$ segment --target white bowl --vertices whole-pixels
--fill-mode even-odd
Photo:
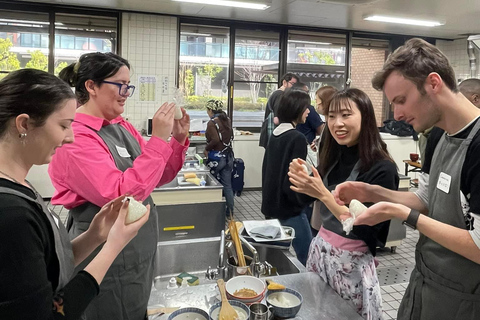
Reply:
[[[299,311],[301,307],[303,302],[303,298],[301,294],[297,291],[292,289],[287,288],[282,290],[269,291],[267,294],[266,301],[268,306],[273,306],[273,313],[276,317],[281,318],[288,318],[295,317]]]
[[[203,310],[198,308],[192,307],[188,307],[186,308],[182,308],[171,313],[169,317],[168,316],[168,320],[196,320],[194,319],[201,320],[209,320],[209,315]]]
[[[258,278],[251,276],[237,276],[227,281],[226,286],[226,291],[228,295],[235,299],[243,302],[247,300],[251,300],[255,301],[262,296],[263,296],[266,290],[266,285],[264,281]],[[258,294],[249,298],[243,297],[234,296],[234,292],[238,290],[244,289],[244,288],[253,290]]]
[[[244,304],[244,303],[237,301],[229,300],[230,305],[234,308],[237,313],[237,314],[241,320],[248,320],[250,316],[250,312],[249,307]],[[221,308],[221,302],[218,302],[211,307],[209,312],[210,318],[210,320],[218,320],[218,316]]]

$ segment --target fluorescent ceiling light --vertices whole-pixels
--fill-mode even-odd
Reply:
[[[296,40],[288,40],[288,42],[293,43],[307,44],[322,45],[330,45],[333,43],[321,42],[310,41]]]
[[[187,32],[183,32],[182,30],[181,35],[192,36],[210,37],[211,37],[211,34],[203,33]]]
[[[445,24],[437,21],[420,20],[394,17],[383,16],[377,15],[372,15],[374,16],[369,16],[364,18],[364,20],[370,21],[374,21],[391,23],[404,24],[420,26],[433,27],[443,25]]]
[[[239,1],[217,0],[171,0],[173,1],[180,2],[184,2],[208,5],[216,5],[232,7],[243,8],[260,10],[264,10],[270,7],[270,5],[260,3],[246,2]]]

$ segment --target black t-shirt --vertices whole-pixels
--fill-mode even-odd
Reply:
[[[465,161],[462,167],[460,185],[461,192],[466,196],[469,201],[470,207],[470,212],[476,213],[480,213],[480,196],[474,196],[472,197],[468,195],[480,195],[480,131],[475,134],[475,135],[467,150]],[[430,172],[431,164],[434,151],[440,139],[445,132],[441,128],[434,127],[429,136],[425,150],[425,160],[422,169],[423,172],[428,173]],[[471,131],[477,120],[461,132],[455,135],[456,138],[466,139],[468,135]],[[437,182],[429,182],[430,187],[435,187],[431,184]]]
[[[78,319],[88,304],[98,293],[98,286],[94,278],[86,272],[82,271],[78,274],[61,290],[57,290],[59,271],[59,263],[56,255],[53,231],[47,217],[40,207],[34,203],[14,195],[0,193],[0,319],[18,320],[35,319]],[[35,199],[35,195],[31,189],[17,184],[5,179],[0,179],[0,186],[16,190]],[[59,307],[54,311],[54,299]],[[63,311],[64,315],[58,312]]]

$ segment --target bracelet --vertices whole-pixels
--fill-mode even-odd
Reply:
[[[416,230],[417,224],[420,214],[419,210],[411,209],[410,213],[405,221],[402,222],[402,224],[409,227],[414,230]]]

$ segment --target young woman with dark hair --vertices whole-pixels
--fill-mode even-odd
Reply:
[[[389,189],[397,189],[399,180],[396,166],[379,134],[376,124],[373,106],[367,95],[359,89],[348,89],[339,92],[334,96],[326,111],[328,129],[324,133],[321,145],[318,171],[313,167],[313,176],[308,176],[297,161],[291,162],[289,174],[294,191],[306,194],[321,201],[320,214],[324,223],[311,244],[306,269],[317,273],[345,299],[351,301],[360,315],[367,319],[381,319],[382,315],[380,287],[377,279],[375,261],[376,247],[385,245],[389,227],[389,220],[373,226],[354,226],[352,231],[347,235],[343,230],[341,220],[349,216],[347,207],[338,205],[331,192],[337,184],[347,181],[361,181],[379,185]]]
[[[99,294],[99,286],[115,258],[148,220],[149,213],[136,222],[125,226],[128,201],[122,202],[123,196],[105,204],[98,212],[89,227],[82,235],[71,241],[59,217],[47,208],[42,198],[25,178],[33,165],[40,165],[49,163],[54,153],[59,151],[63,145],[73,143],[74,139],[72,128],[76,107],[75,97],[68,85],[53,75],[35,69],[22,69],[11,73],[0,82],[0,278],[0,319],[18,320],[31,319],[79,319],[87,306]],[[78,272],[74,274],[74,267],[80,264],[96,247],[104,244],[94,259]]]
[[[61,78],[76,88],[75,92],[81,105],[77,110],[73,124],[75,135],[75,143],[66,146],[57,152],[49,167],[49,174],[56,190],[52,198],[52,203],[64,205],[69,210],[69,220],[67,226],[72,239],[84,232],[101,206],[122,194],[128,193],[147,204],[154,205],[150,194],[155,187],[165,184],[175,178],[183,164],[188,144],[189,118],[184,109],[182,118],[174,121],[175,105],[165,103],[157,110],[152,120],[152,136],[147,143],[136,129],[121,116],[125,109],[126,100],[134,93],[135,87],[130,84],[130,67],[128,61],[112,53],[97,53],[82,54],[78,62],[72,64],[60,73]],[[141,319],[145,317],[153,276],[153,267],[157,244],[158,230],[157,214],[151,214],[149,220],[140,231],[138,236],[127,246],[115,261],[105,280],[100,287],[100,295],[90,304],[85,313],[86,319]]]
[[[232,174],[234,158],[232,144],[234,136],[231,122],[227,115],[223,110],[223,103],[219,100],[209,100],[206,105],[207,113],[210,119],[207,124],[205,135],[208,144],[205,148],[205,152],[208,158],[207,164],[210,168],[211,172],[220,182],[224,186],[223,190],[226,201],[226,215],[228,216],[234,210],[234,195],[232,187]]]
[[[301,197],[290,189],[291,184],[287,175],[290,162],[296,158],[306,159],[307,153],[307,144],[305,136],[294,128],[299,123],[304,123],[309,112],[310,98],[308,94],[302,91],[286,90],[281,99],[277,115],[281,124],[273,132],[265,152],[262,169],[262,201],[261,210],[265,217],[278,219],[282,225],[294,227],[296,236],[292,243],[300,263],[306,264],[309,245],[312,237],[309,222],[303,210],[311,201],[304,202]]]

